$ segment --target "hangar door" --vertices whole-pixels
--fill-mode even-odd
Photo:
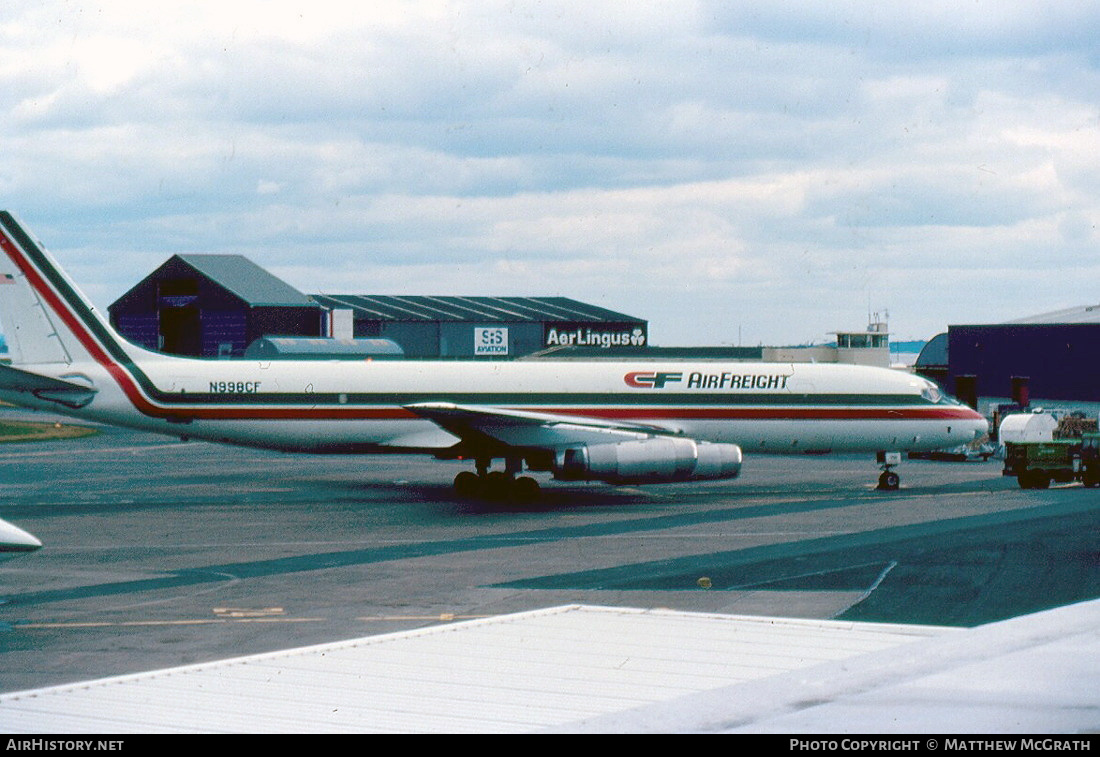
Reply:
[[[158,348],[162,351],[171,354],[195,356],[200,355],[201,343],[200,311],[198,304],[199,285],[196,278],[181,278],[158,281]]]
[[[207,305],[216,303],[216,298],[200,296],[200,281],[195,278],[179,278],[158,282],[157,311],[157,349],[165,353],[188,356],[210,356],[227,357],[242,352],[247,345],[247,316],[243,310],[201,308],[201,302],[212,300]]]

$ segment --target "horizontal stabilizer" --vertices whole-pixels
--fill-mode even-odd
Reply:
[[[95,396],[97,389],[89,383],[84,383],[46,376],[5,365],[0,364],[0,392],[16,392],[29,394],[39,399],[57,403],[72,408],[78,408],[87,405]]]

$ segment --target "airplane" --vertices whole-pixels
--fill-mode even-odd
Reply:
[[[9,559],[34,552],[42,547],[42,543],[36,537],[20,528],[4,520],[0,520],[0,561]]]
[[[878,488],[898,489],[900,480],[894,469],[904,451],[941,449],[967,443],[988,432],[987,420],[924,378],[891,369],[849,365],[696,361],[582,361],[545,359],[502,361],[363,360],[317,361],[190,358],[157,353],[126,342],[12,214],[0,210],[0,317],[13,361],[0,368],[0,399],[19,405],[176,437],[304,453],[423,453],[442,459],[473,460],[476,470],[458,473],[453,485],[460,496],[533,500],[541,485],[525,471],[549,473],[557,480],[631,484],[733,479],[741,473],[743,451],[768,453],[875,452],[882,467]],[[504,470],[489,470],[500,459]]]

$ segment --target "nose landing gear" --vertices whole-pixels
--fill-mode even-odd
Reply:
[[[879,451],[876,456],[877,462],[882,466],[882,472],[879,477],[877,489],[885,491],[892,491],[897,490],[900,486],[900,478],[898,474],[892,470],[893,468],[901,463],[901,452],[889,452]]]

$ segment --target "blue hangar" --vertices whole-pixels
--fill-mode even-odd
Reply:
[[[917,372],[939,381],[952,393],[972,405],[995,406],[1004,402],[1026,406],[1035,403],[1100,403],[1100,305],[1071,308],[992,325],[955,325],[928,342],[915,363]]]

